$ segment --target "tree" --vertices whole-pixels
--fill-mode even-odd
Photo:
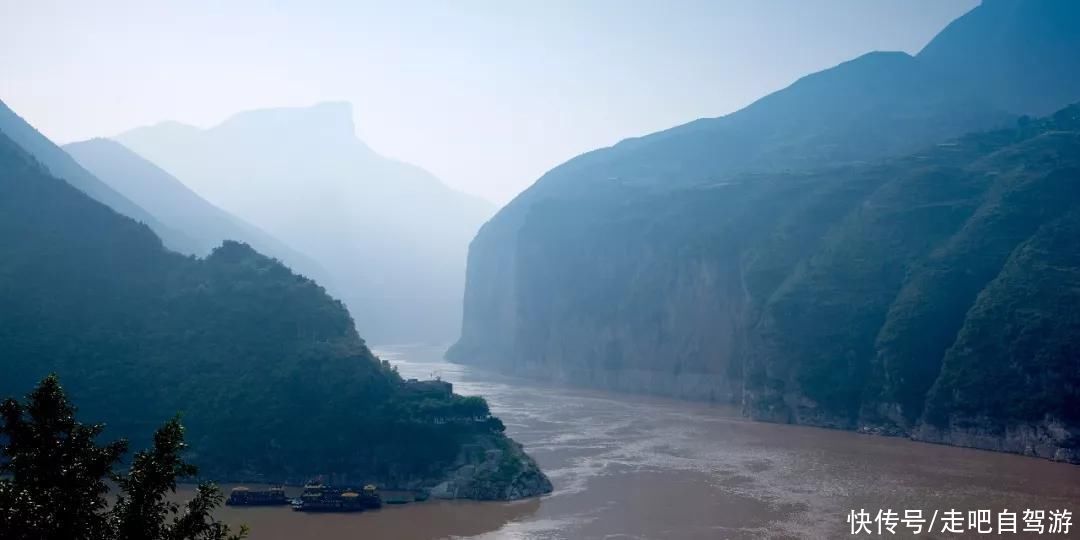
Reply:
[[[117,441],[99,447],[94,440],[103,432],[103,425],[84,425],[75,420],[75,409],[68,401],[55,376],[48,376],[27,397],[25,405],[9,398],[0,405],[0,438],[4,439],[0,460],[0,475],[9,477],[0,483],[0,538],[27,539],[105,538],[109,527],[104,495],[109,491],[106,482],[114,465],[127,449],[126,441]]]
[[[178,418],[171,419],[155,433],[153,448],[136,454],[126,474],[116,474],[113,469],[128,448],[124,440],[98,445],[96,439],[105,430],[101,424],[84,425],[75,418],[76,409],[68,400],[55,375],[49,375],[21,403],[14,399],[6,399],[0,407],[0,538],[7,540],[237,540],[246,536],[246,527],[233,536],[228,527],[212,518],[211,513],[221,502],[221,493],[214,485],[200,485],[194,498],[182,507],[166,498],[168,493],[175,492],[177,480],[195,475],[197,470],[181,458],[185,446],[182,426]],[[107,499],[109,479],[115,480],[121,491],[111,509]]]
[[[485,399],[479,396],[468,396],[460,399],[458,403],[458,416],[471,420],[483,420],[490,416],[490,409]]]

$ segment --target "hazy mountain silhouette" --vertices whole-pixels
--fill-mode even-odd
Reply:
[[[1077,270],[1067,235],[1075,227],[1077,108],[1033,122],[1019,115],[1062,108],[1079,99],[1076,2],[990,2],[946,28],[919,56],[875,52],[809,76],[730,115],[693,122],[581,155],[551,170],[485,224],[470,247],[462,336],[447,356],[463,362],[481,362],[535,376],[623,390],[739,402],[756,418],[852,428],[862,425],[954,443],[1080,459],[1074,378],[1075,317],[1044,295],[1053,280],[1039,273],[1039,265],[1054,260],[1063,283],[1072,283]],[[1006,354],[983,354],[988,369],[977,377],[971,345],[983,336],[1030,332]],[[1009,380],[1010,369],[1024,384],[1023,410],[1003,410],[1006,401],[985,398]],[[1015,300],[1038,313],[1030,324],[1012,320],[1008,308]],[[1012,128],[954,141],[963,134],[997,127]],[[1020,247],[1037,249],[1021,261],[1008,259]],[[983,311],[966,320],[969,308]]]
[[[934,38],[918,55],[919,60],[936,71],[951,84],[967,87],[1002,109],[1021,114],[1044,115],[1052,113],[1080,97],[1080,73],[1077,69],[1077,59],[1080,55],[1080,3],[1070,0],[985,0],[981,5],[954,21]]]
[[[211,204],[193,192],[173,176],[119,143],[109,139],[98,138],[64,145],[63,149],[80,164],[116,191],[148,212],[171,229],[182,231],[197,243],[198,254],[204,255],[222,244],[223,240],[235,240],[249,244],[261,252],[281,260],[297,271],[322,282],[326,279],[325,272],[312,260],[268,234]]]
[[[766,96],[743,109],[723,117],[699,120],[644,137],[625,140],[608,150],[578,158],[590,164],[602,162],[606,178],[639,183],[655,182],[667,186],[711,180],[718,176],[744,170],[783,169],[799,168],[824,163],[859,161],[911,151],[930,141],[940,140],[977,128],[1003,124],[1012,118],[968,89],[943,85],[933,70],[928,70],[919,61],[903,52],[872,52],[826,70],[803,77],[785,89]],[[558,182],[547,175],[536,183],[539,190],[546,184]]]
[[[62,179],[91,197],[118,212],[150,226],[161,238],[169,248],[184,253],[192,254],[199,252],[198,243],[182,231],[166,226],[144,209],[140,207],[86,170],[54,143],[42,135],[0,100],[0,130],[51,172],[55,176]]]
[[[513,349],[513,335],[519,325],[514,294],[517,276],[517,233],[535,205],[550,199],[595,206],[599,213],[614,211],[620,201],[645,192],[659,192],[722,181],[734,173],[797,170],[831,164],[856,163],[906,152],[974,130],[1004,125],[1015,117],[983,101],[967,89],[944,85],[915,58],[901,52],[876,52],[802,78],[786,88],[762,98],[747,107],[723,117],[703,119],[584,154],[549,171],[484,225],[470,247],[462,335],[450,356],[461,358],[477,355],[499,359]]]
[[[146,428],[182,411],[200,473],[220,480],[260,478],[293,483],[321,474],[366,481],[409,481],[429,488],[449,479],[459,482],[461,497],[500,499],[537,495],[551,490],[551,484],[519,446],[504,436],[504,427],[480,397],[463,398],[448,391],[418,392],[366,347],[346,309],[319,285],[241,243],[228,240],[203,259],[168,251],[148,227],[120,214],[52,175],[10,138],[0,132],[0,320],[0,395],[19,395],[48,373],[58,373],[85,417],[107,423],[113,437],[135,437],[138,445],[146,444]]]
[[[420,168],[380,156],[355,137],[351,106],[345,103],[326,103],[310,107],[260,110],[241,113],[208,130],[170,122],[137,129],[115,137],[121,143],[165,169],[210,202],[259,227],[316,260],[329,271],[335,282],[333,290],[351,307],[360,330],[371,339],[382,342],[419,340],[440,341],[451,340],[459,327],[465,256],[469,241],[493,209],[487,203],[449,188]]]

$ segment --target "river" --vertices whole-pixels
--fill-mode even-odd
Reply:
[[[441,361],[441,349],[426,347],[381,347],[375,352],[396,365],[403,376],[425,378],[435,375],[454,383],[456,393],[483,396],[506,425],[508,434],[525,445],[554,483],[555,493],[542,498],[511,503],[432,501],[349,515],[309,515],[282,508],[227,508],[221,511],[222,520],[251,525],[254,540],[338,539],[424,540],[438,538],[469,538],[478,540],[840,538],[851,537],[847,519],[851,510],[922,510],[928,523],[933,511],[1032,510],[1080,510],[1080,467],[1031,458],[838,431],[745,421],[734,408],[621,394],[547,386]],[[895,538],[912,537],[913,529],[898,527]],[[948,538],[953,536],[921,533],[918,538]],[[1031,535],[1062,539],[1069,535]],[[980,537],[974,530],[960,537]]]

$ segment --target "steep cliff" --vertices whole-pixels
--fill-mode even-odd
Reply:
[[[862,427],[906,431],[926,419],[985,414],[1000,425],[1029,418],[1020,414],[1022,401],[1049,415],[1061,416],[1061,408],[1038,396],[1043,393],[1064,397],[1070,394],[1067,378],[1028,388],[1029,396],[1010,409],[986,410],[964,396],[933,416],[925,409],[931,386],[945,383],[951,360],[965,345],[962,341],[978,301],[983,301],[1012,253],[1042,227],[1080,203],[1080,149],[1076,121],[1078,108],[1072,107],[1047,120],[1005,131],[970,136],[927,152],[874,167],[855,169],[853,174],[877,179],[878,187],[831,226],[814,253],[800,261],[765,302],[747,360],[751,375],[746,404],[752,416],[845,428]],[[978,323],[986,333],[1002,332],[1002,319]],[[1036,358],[1018,354],[1008,361],[1030,367]],[[982,375],[990,376],[990,359],[983,357]],[[1004,290],[993,301],[1014,302]],[[1056,303],[1050,303],[1042,307],[1058,316]],[[1053,356],[1055,362],[1075,362],[1075,358]],[[1030,328],[1045,339],[1050,334]],[[978,385],[983,393],[993,387]]]
[[[944,31],[923,55],[872,54],[807,78],[728,117],[699,121],[580,156],[549,172],[481,229],[470,250],[463,335],[447,357],[571,383],[692,398],[740,402],[752,418],[915,436],[930,440],[1076,460],[1076,340],[1064,294],[1051,290],[1052,278],[1069,280],[1075,268],[1060,252],[1077,250],[1065,232],[1080,196],[1075,105],[1045,120],[1009,119],[1010,128],[982,132],[1014,114],[1067,105],[1070,81],[1044,92],[1045,80],[1017,78],[1008,88],[958,82],[955,73],[945,78],[951,47],[969,47],[972,39],[995,41],[994,67],[1017,75],[1039,50],[1070,50],[1077,54],[1053,59],[1076,69],[1080,51],[1074,38],[1061,32],[1044,34],[1039,47],[1020,47],[1012,36],[1078,18],[1071,4],[1049,1],[1036,10],[1008,1],[987,4]]]
[[[968,445],[1075,460],[1078,341],[1069,288],[1080,268],[1074,259],[1080,244],[1070,233],[1080,204],[1080,107],[1071,107],[1046,120],[1027,122],[1013,129],[971,135],[908,157],[806,173],[739,174],[728,181],[664,193],[637,191],[610,205],[547,201],[535,205],[519,232],[514,263],[516,325],[501,368],[575,384],[691,398],[742,402],[748,415],[757,419],[904,434]]]
[[[515,294],[519,232],[538,204],[548,200],[580,205],[583,214],[598,213],[626,201],[698,185],[728,182],[731,176],[750,171],[798,170],[825,164],[853,163],[899,154],[973,130],[1002,125],[1013,117],[988,105],[971,92],[939,86],[931,73],[912,57],[902,53],[871,53],[823,72],[814,74],[729,116],[701,120],[579,156],[550,171],[484,225],[469,247],[462,336],[450,353],[450,358],[497,359],[514,349],[512,342],[518,324]]]

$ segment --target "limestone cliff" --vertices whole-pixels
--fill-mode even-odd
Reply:
[[[1073,2],[998,0],[985,3],[949,26],[917,56],[875,52],[812,75],[729,116],[701,120],[585,154],[551,170],[485,225],[470,246],[462,336],[447,357],[568,383],[689,398],[739,402],[751,418],[911,436],[927,440],[1076,461],[1080,438],[1080,342],[1074,306],[1080,171],[1076,105],[1038,121],[1019,114],[1047,114],[1080,99],[1075,74],[1080,72],[1080,11]]]
[[[625,186],[614,196],[590,203],[550,199],[535,203],[519,228],[506,276],[513,285],[509,307],[499,320],[506,330],[491,348],[456,348],[450,353],[462,361],[485,361],[518,373],[574,384],[695,399],[741,402],[751,418],[913,436],[921,439],[1072,460],[1077,457],[1077,389],[1078,328],[1071,298],[1080,268],[1080,221],[1080,107],[1071,107],[1045,120],[1019,122],[1014,128],[970,135],[900,158],[802,173],[736,174],[722,181],[665,191]]]

